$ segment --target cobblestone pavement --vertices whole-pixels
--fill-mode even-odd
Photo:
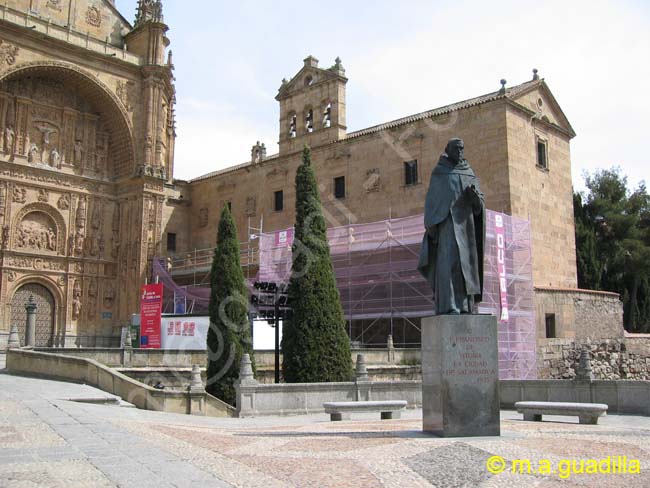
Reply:
[[[134,409],[74,402],[65,399],[108,395],[90,387],[0,374],[0,487],[149,487],[189,486],[196,487],[386,487],[525,486],[546,487],[599,486],[650,487],[650,417],[612,415],[601,418],[599,425],[579,425],[573,417],[551,417],[545,422],[523,422],[519,413],[502,411],[502,437],[439,439],[421,433],[421,410],[408,410],[401,420],[380,421],[377,414],[359,414],[351,421],[330,423],[327,415],[241,419],[220,419],[157,413]],[[580,469],[580,462],[592,459],[600,461],[602,470],[609,468],[610,473],[567,473],[567,469]],[[494,475],[487,472],[486,461],[496,455],[505,459],[506,472]],[[640,461],[640,474],[621,474],[624,459],[616,456],[627,456],[627,470],[634,469],[631,460]],[[530,459],[531,471],[522,465],[523,472],[512,472],[512,460]],[[541,467],[549,466],[554,472],[550,474]],[[583,472],[590,465],[583,463]]]

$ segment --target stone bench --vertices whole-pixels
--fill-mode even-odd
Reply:
[[[351,412],[381,412],[381,419],[400,419],[400,411],[406,407],[407,402],[402,400],[396,400],[394,401],[366,401],[344,402],[329,402],[323,403],[323,407],[326,413],[330,414],[330,420],[334,421],[349,420]]]
[[[525,401],[515,402],[515,407],[518,413],[523,413],[525,421],[542,421],[542,415],[554,415],[579,416],[579,424],[597,424],[600,416],[606,414],[609,405],[597,403],[579,403],[557,402]]]

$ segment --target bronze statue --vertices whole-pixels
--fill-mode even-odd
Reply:
[[[436,315],[472,313],[473,304],[481,301],[483,278],[483,262],[485,231],[485,216],[484,197],[480,190],[479,182],[469,164],[463,157],[464,144],[461,139],[455,138],[450,140],[432,173],[426,198],[424,220],[426,232],[423,239],[418,266],[419,270],[429,283],[434,293]]]

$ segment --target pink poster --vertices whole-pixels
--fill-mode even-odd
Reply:
[[[495,231],[497,243],[497,261],[499,282],[500,298],[500,308],[499,321],[502,323],[507,323],[509,319],[506,272],[505,257],[505,228],[502,214],[495,214]]]

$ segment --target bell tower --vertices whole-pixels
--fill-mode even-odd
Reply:
[[[280,104],[279,154],[282,155],[301,150],[305,143],[314,147],[344,138],[346,133],[345,89],[347,80],[340,58],[336,58],[335,63],[332,67],[325,69],[318,67],[318,60],[311,55],[304,60],[304,67],[289,81],[283,80],[276,99]]]

